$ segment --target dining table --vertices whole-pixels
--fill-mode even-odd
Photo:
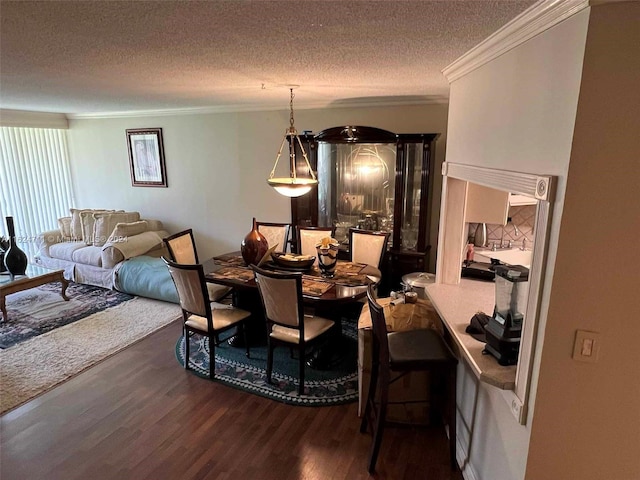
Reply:
[[[360,300],[365,298],[369,284],[379,284],[381,277],[381,271],[374,266],[342,260],[338,260],[333,277],[324,277],[317,265],[304,269],[288,268],[270,261],[263,263],[260,268],[288,273],[299,272],[302,278],[302,294],[305,307],[313,308],[316,314],[334,320],[336,324],[334,336],[339,339],[341,335],[341,316],[352,307],[359,309],[362,304]],[[233,304],[252,313],[252,317],[247,324],[247,336],[250,346],[264,345],[266,341],[266,324],[264,313],[253,270],[245,263],[240,251],[226,253],[213,257],[203,262],[206,282],[233,287]],[[325,348],[318,352],[308,361],[308,365],[314,368],[325,369],[339,348]],[[227,341],[230,345],[236,347],[244,347],[244,336],[236,334]],[[331,342],[335,346],[339,344],[338,340]]]
[[[338,260],[334,275],[330,277],[324,277],[316,265],[306,269],[288,268],[270,261],[263,264],[261,268],[288,273],[297,272],[302,274],[302,291],[305,304],[310,305],[347,303],[356,301],[366,296],[367,286],[372,283],[377,284],[381,278],[381,271],[374,266],[346,261]],[[244,261],[240,251],[216,256],[203,262],[206,281],[239,289],[258,289],[254,277],[253,271]]]

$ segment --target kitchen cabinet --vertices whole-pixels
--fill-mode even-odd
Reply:
[[[440,134],[399,134],[371,127],[343,126],[323,130],[312,137],[307,131],[303,136],[304,147],[309,153],[309,160],[318,177],[319,185],[306,195],[292,199],[292,224],[297,225],[335,227],[335,238],[341,242],[342,256],[348,256],[348,228],[358,228],[390,232],[389,249],[381,266],[384,282],[390,288],[397,288],[403,274],[425,270],[429,255],[428,235],[430,223],[430,193],[432,189],[435,142]]]
[[[536,205],[536,199],[525,195],[515,194],[480,185],[473,183],[469,183],[467,187],[465,218],[465,223],[480,223],[500,225],[506,225],[509,217],[509,208],[513,206]]]
[[[479,223],[505,225],[507,222],[509,206],[509,192],[498,190],[473,183],[469,183],[467,187],[465,218],[465,223]]]
[[[509,206],[519,206],[532,205],[536,205],[537,201],[535,198],[524,195],[515,194],[510,192],[509,197]]]

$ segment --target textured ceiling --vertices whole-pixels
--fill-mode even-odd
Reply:
[[[202,108],[241,109],[288,107],[288,85],[296,85],[296,107],[310,106],[438,101],[447,100],[449,87],[440,70],[533,4],[534,0],[458,1],[44,1],[1,1],[0,6],[0,108],[78,114]]]

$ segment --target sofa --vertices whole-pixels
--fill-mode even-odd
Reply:
[[[111,289],[116,288],[116,276],[118,271],[127,260],[141,256],[156,258],[167,254],[162,239],[168,235],[160,221],[141,219],[139,212],[92,209],[70,209],[70,216],[58,219],[59,229],[45,232],[38,236],[38,251],[34,258],[35,263],[47,268],[64,270],[66,278],[72,281]]]

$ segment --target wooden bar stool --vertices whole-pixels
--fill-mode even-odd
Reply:
[[[429,371],[432,383],[437,376],[446,378],[446,398],[441,402],[442,412],[448,421],[449,429],[449,450],[452,470],[457,468],[456,457],[456,374],[457,360],[439,333],[432,329],[421,329],[388,333],[383,308],[375,301],[373,289],[370,285],[367,293],[373,329],[371,376],[368,396],[361,424],[360,431],[364,433],[370,423],[373,429],[373,441],[369,459],[368,472],[374,473],[385,424],[389,388],[389,384],[411,371]],[[391,372],[400,373],[396,378],[391,379]]]

